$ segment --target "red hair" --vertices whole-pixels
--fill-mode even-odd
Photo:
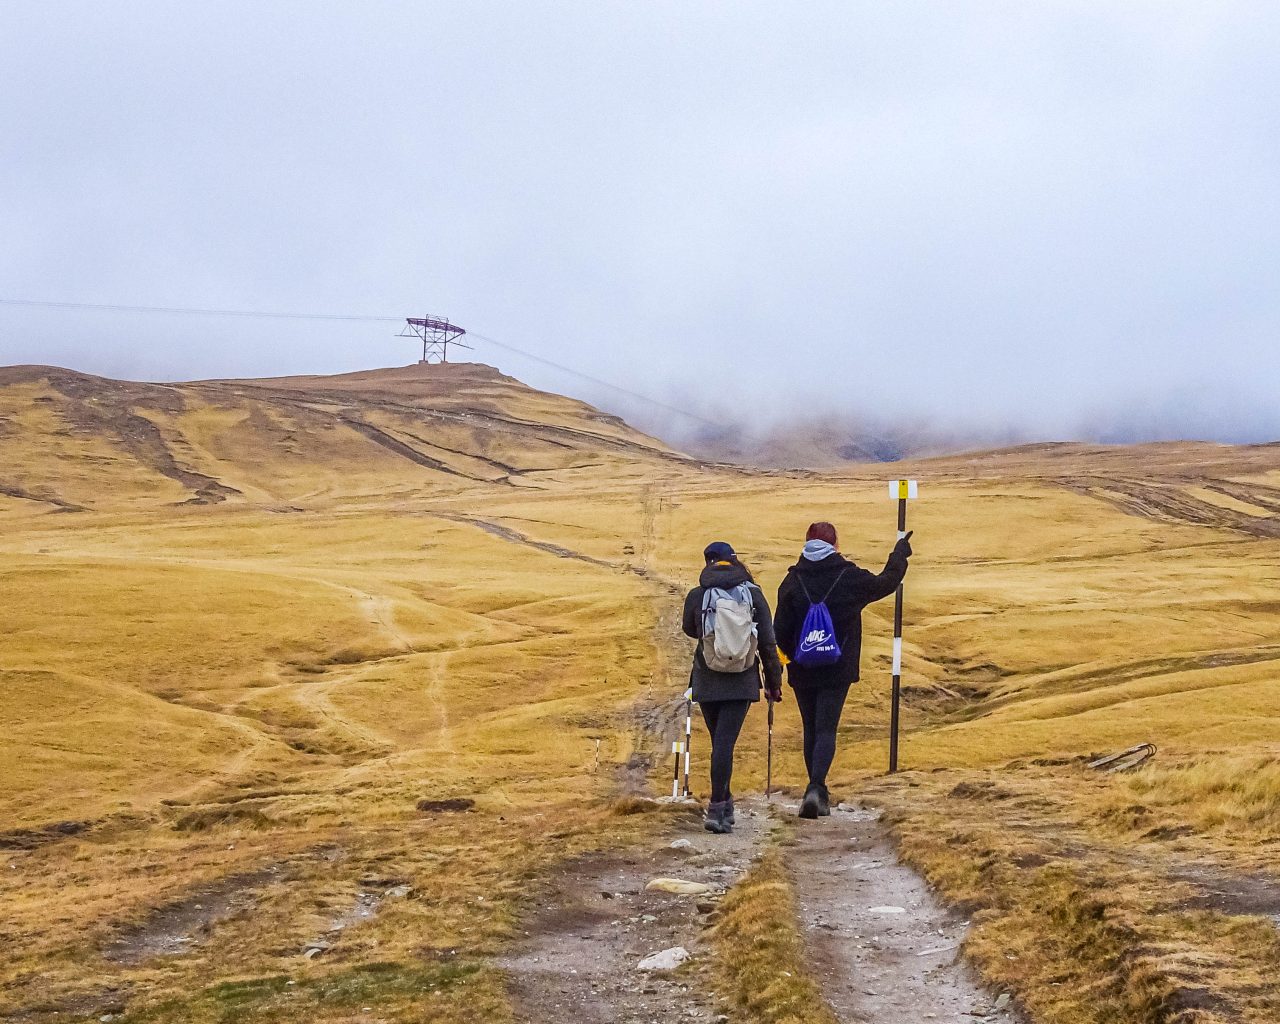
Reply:
[[[839,543],[836,529],[830,522],[813,522],[808,529],[805,540],[820,540],[835,546]]]

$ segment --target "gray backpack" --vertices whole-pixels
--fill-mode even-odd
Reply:
[[[700,644],[706,666],[711,670],[726,673],[737,673],[747,670],[755,664],[758,648],[757,625],[754,618],[752,600],[749,585],[744,583],[731,589],[709,588],[704,593],[702,607],[702,631]]]

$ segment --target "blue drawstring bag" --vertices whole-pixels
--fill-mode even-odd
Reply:
[[[842,651],[826,601],[845,573],[841,573],[821,600],[815,603],[797,574],[797,579],[809,604],[795,648],[794,664],[807,668],[833,665],[841,659]]]

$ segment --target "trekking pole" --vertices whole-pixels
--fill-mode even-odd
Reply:
[[[767,717],[768,731],[767,754],[766,797],[767,801],[771,801],[772,757],[774,714],[774,703],[773,699],[768,699]]]
[[[691,796],[689,781],[690,775],[692,703],[692,686],[685,691],[686,710],[685,725],[684,768],[683,793],[685,797]]]
[[[889,773],[896,773],[898,769],[898,758],[901,676],[904,587],[901,582],[897,588],[895,600],[890,729]],[[907,536],[906,525],[908,499],[917,498],[917,482],[913,480],[896,480],[889,483],[890,495],[898,500],[897,534],[899,541]]]

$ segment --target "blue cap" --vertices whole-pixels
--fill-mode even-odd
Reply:
[[[704,557],[707,562],[718,561],[728,561],[736,557],[735,552],[731,545],[725,542],[721,542],[717,541],[710,544],[704,549]]]

